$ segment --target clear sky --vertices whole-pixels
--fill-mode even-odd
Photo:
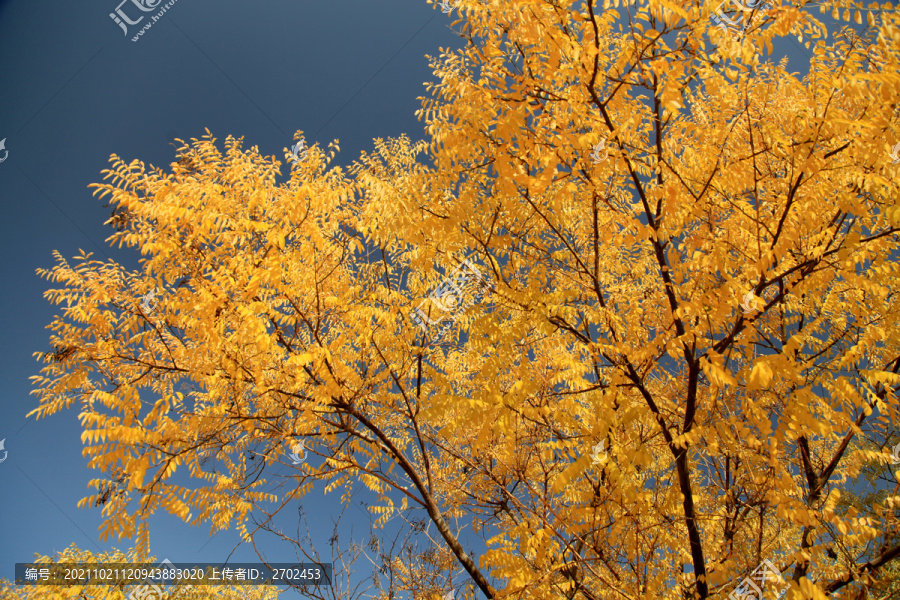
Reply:
[[[221,141],[228,135],[245,136],[245,149],[257,144],[262,154],[281,156],[301,128],[309,144],[341,141],[337,164],[346,165],[373,148],[372,138],[408,135],[414,140],[425,138],[423,124],[414,117],[427,80],[435,80],[424,54],[439,55],[439,47],[460,47],[462,40],[449,28],[457,13],[449,16],[422,0],[179,0],[134,43],[131,38],[148,20],[129,28],[128,36],[109,16],[118,6],[134,20],[140,13],[127,1],[0,0],[0,136],[8,153],[0,166],[0,199],[3,208],[0,313],[0,434],[8,453],[0,469],[0,577],[13,579],[14,563],[61,551],[72,544],[94,552],[131,548],[130,541],[99,541],[100,510],[76,508],[77,501],[89,493],[87,481],[100,475],[86,468],[76,408],[42,421],[24,418],[36,404],[29,378],[41,369],[31,353],[49,350],[47,326],[55,311],[42,295],[48,285],[34,270],[53,266],[52,250],[69,259],[83,249],[137,269],[136,255],[110,248],[104,240],[113,230],[102,225],[111,212],[86,186],[101,181],[111,153],[165,167],[174,160],[173,138],[201,137],[206,127]],[[256,562],[256,552],[229,530],[211,539],[208,526],[193,528],[163,513],[151,521],[151,552],[174,562]],[[324,499],[319,489],[303,501],[315,544],[325,547],[339,509],[336,494]],[[274,562],[291,562],[294,552],[263,534],[260,546]],[[780,50],[790,58],[791,72],[805,73],[809,53],[786,41]],[[344,515],[360,539],[368,538],[367,518],[358,503]]]
[[[137,268],[137,257],[103,242],[113,231],[102,224],[111,214],[86,186],[101,181],[111,153],[165,167],[174,160],[173,138],[201,137],[207,127],[221,142],[228,135],[245,136],[245,149],[257,144],[262,154],[282,157],[296,130],[303,130],[308,144],[341,141],[336,163],[345,166],[373,147],[372,138],[408,135],[413,139],[424,139],[423,125],[414,115],[431,75],[425,54],[439,55],[438,47],[459,47],[462,40],[449,29],[453,18],[420,0],[179,0],[134,43],[130,39],[149,19],[129,28],[128,37],[110,17],[121,1],[0,0],[0,136],[9,154],[0,165],[1,241],[6,259],[0,262],[4,293],[0,299],[0,436],[8,453],[0,468],[0,577],[12,580],[15,563],[63,550],[71,544],[95,552],[131,547],[130,541],[99,541],[100,509],[78,509],[75,503],[90,492],[86,483],[100,474],[85,467],[76,408],[42,421],[24,418],[36,404],[28,377],[40,371],[32,352],[49,350],[48,325],[55,310],[41,295],[48,285],[34,270],[53,266],[53,249],[69,259],[83,249]],[[257,554],[232,531],[210,538],[208,526],[192,528],[165,513],[151,521],[151,552],[159,557],[185,562],[254,561]],[[337,495],[324,499],[320,489],[303,500],[316,545],[327,546],[330,519],[338,514]],[[292,561],[294,553],[263,533],[262,547],[272,561]],[[368,539],[368,520],[358,505],[344,516],[360,539]],[[129,0],[120,7],[133,22],[141,14]]]

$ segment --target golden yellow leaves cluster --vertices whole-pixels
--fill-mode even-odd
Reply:
[[[725,598],[762,559],[773,561],[792,584],[789,599],[887,589],[900,547],[896,487],[863,476],[890,471],[887,444],[898,438],[900,366],[899,189],[888,149],[900,136],[896,105],[900,92],[898,14],[848,1],[822,4],[866,13],[871,30],[840,42],[837,54],[817,46],[803,79],[767,59],[777,38],[819,39],[825,29],[806,8],[779,4],[738,40],[709,40],[713,5],[659,0],[579,5],[536,0],[505,2],[458,1],[467,47],[432,60],[440,80],[422,106],[429,142],[383,141],[345,172],[313,146],[281,185],[275,182],[281,162],[229,137],[221,154],[211,136],[183,147],[171,173],[115,158],[99,191],[120,209],[112,242],[138,249],[144,258],[138,273],[82,256],[41,273],[60,286],[46,296],[61,307],[38,386],[40,417],[79,402],[89,464],[108,474],[85,504],[103,505],[105,535],[134,536],[146,546],[145,518],[160,508],[215,530],[235,525],[248,537],[247,515],[296,500],[319,486],[349,502],[356,481],[378,495],[377,526],[398,515],[419,514],[433,526],[425,537],[455,558],[455,566],[421,563],[459,573],[488,598]],[[460,314],[448,344],[436,346],[409,321],[409,313],[465,256],[475,256],[492,284],[488,298]],[[312,457],[299,466],[285,463],[285,450],[302,438]],[[394,584],[412,592],[426,574],[404,566]],[[604,441],[609,459],[595,464],[590,450]],[[588,157],[600,139],[609,151],[602,162]],[[173,483],[182,468],[196,484]],[[155,304],[145,311],[140,300],[152,291]]]

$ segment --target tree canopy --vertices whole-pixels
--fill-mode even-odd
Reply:
[[[900,138],[900,31],[895,8],[845,0],[723,9],[746,20],[741,31],[723,31],[712,17],[717,5],[659,0],[589,2],[457,0],[454,4],[465,46],[431,59],[436,77],[420,110],[429,140],[381,139],[347,169],[332,165],[338,146],[311,145],[300,160],[280,160],[229,136],[220,150],[211,134],[182,145],[168,170],[114,156],[95,192],[116,207],[110,243],[138,250],[143,258],[138,272],[82,254],[39,273],[55,285],[45,295],[63,310],[51,323],[53,351],[37,354],[46,365],[35,379],[39,418],[78,403],[88,465],[103,472],[83,506],[102,506],[104,536],[132,537],[146,550],[148,516],[161,509],[214,531],[235,526],[249,540],[283,507],[316,489],[349,497],[359,484],[378,494],[375,526],[398,514],[409,521],[412,545],[387,560],[391,576],[384,598],[403,590],[438,597],[452,585],[460,597],[543,599],[726,598],[766,559],[790,586],[786,598],[896,597],[900,498],[891,451],[900,421],[899,169],[889,151]],[[778,39],[799,41],[812,51],[807,75],[799,77],[771,58]],[[829,32],[811,8],[866,27]],[[286,456],[301,441],[309,458],[295,465]]]

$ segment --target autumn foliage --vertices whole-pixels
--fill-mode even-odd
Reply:
[[[775,1],[734,40],[709,19],[716,5],[652,0],[630,3],[459,0],[456,4],[466,47],[431,60],[438,80],[421,103],[429,140],[376,140],[375,150],[344,170],[316,144],[296,163],[263,156],[229,137],[220,151],[211,135],[182,146],[169,171],[116,157],[96,191],[119,210],[110,242],[142,253],[139,272],[82,255],[40,273],[55,285],[46,297],[61,308],[37,385],[39,418],[78,404],[88,464],[102,472],[83,506],[102,506],[105,536],[133,537],[147,547],[146,516],[162,509],[214,531],[235,526],[250,539],[248,520],[322,489],[348,502],[358,484],[378,493],[377,525],[396,515],[421,516],[430,535],[415,535],[419,557],[392,563],[392,590],[439,597],[443,572],[463,598],[724,598],[765,558],[791,583],[788,599],[896,595],[900,497],[890,447],[899,440],[900,328],[900,191],[890,149],[900,138],[900,31],[895,11],[848,1],[793,5]],[[480,266],[490,291],[463,312],[438,344],[411,321],[413,310],[467,257]],[[809,74],[801,78],[771,59],[773,42],[791,38],[810,48]],[[829,41],[814,6],[868,26]],[[284,457],[303,440],[311,458],[296,466]],[[448,560],[419,562],[432,544]]]

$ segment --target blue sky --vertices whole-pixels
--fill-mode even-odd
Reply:
[[[0,439],[4,439],[8,458],[0,464],[0,578],[13,579],[14,563],[63,550],[71,544],[94,552],[130,548],[130,541],[99,541],[100,509],[78,509],[75,504],[88,493],[87,481],[99,475],[85,467],[76,408],[42,421],[24,418],[36,404],[28,377],[40,371],[32,352],[48,350],[48,325],[55,311],[42,295],[48,284],[34,270],[53,266],[53,249],[69,259],[83,249],[137,268],[136,257],[103,242],[113,230],[102,225],[111,212],[86,186],[101,179],[111,153],[165,167],[175,159],[172,138],[201,137],[206,127],[218,138],[245,136],[245,147],[258,145],[262,154],[282,157],[296,130],[303,130],[308,144],[341,141],[336,163],[344,166],[373,148],[372,138],[407,134],[414,139],[424,138],[423,126],[414,115],[431,75],[425,54],[437,55],[440,47],[458,47],[462,40],[449,29],[453,18],[420,0],[334,1],[288,0],[179,0],[134,43],[110,17],[121,0],[92,0],[88,2],[0,0],[0,139],[6,138],[7,159],[0,164],[0,195],[4,211],[2,244],[6,258],[0,265],[6,292],[0,300]],[[210,539],[208,527],[191,527],[163,513],[151,521],[151,552],[176,562],[258,561],[256,554],[233,530]],[[320,490],[303,499],[316,545],[328,545],[330,517],[337,516],[336,497],[323,498]],[[359,537],[368,538],[368,520],[357,504],[345,517]],[[292,551],[263,537],[263,547],[272,560],[293,560]],[[134,21],[140,13],[128,1],[122,8]]]

